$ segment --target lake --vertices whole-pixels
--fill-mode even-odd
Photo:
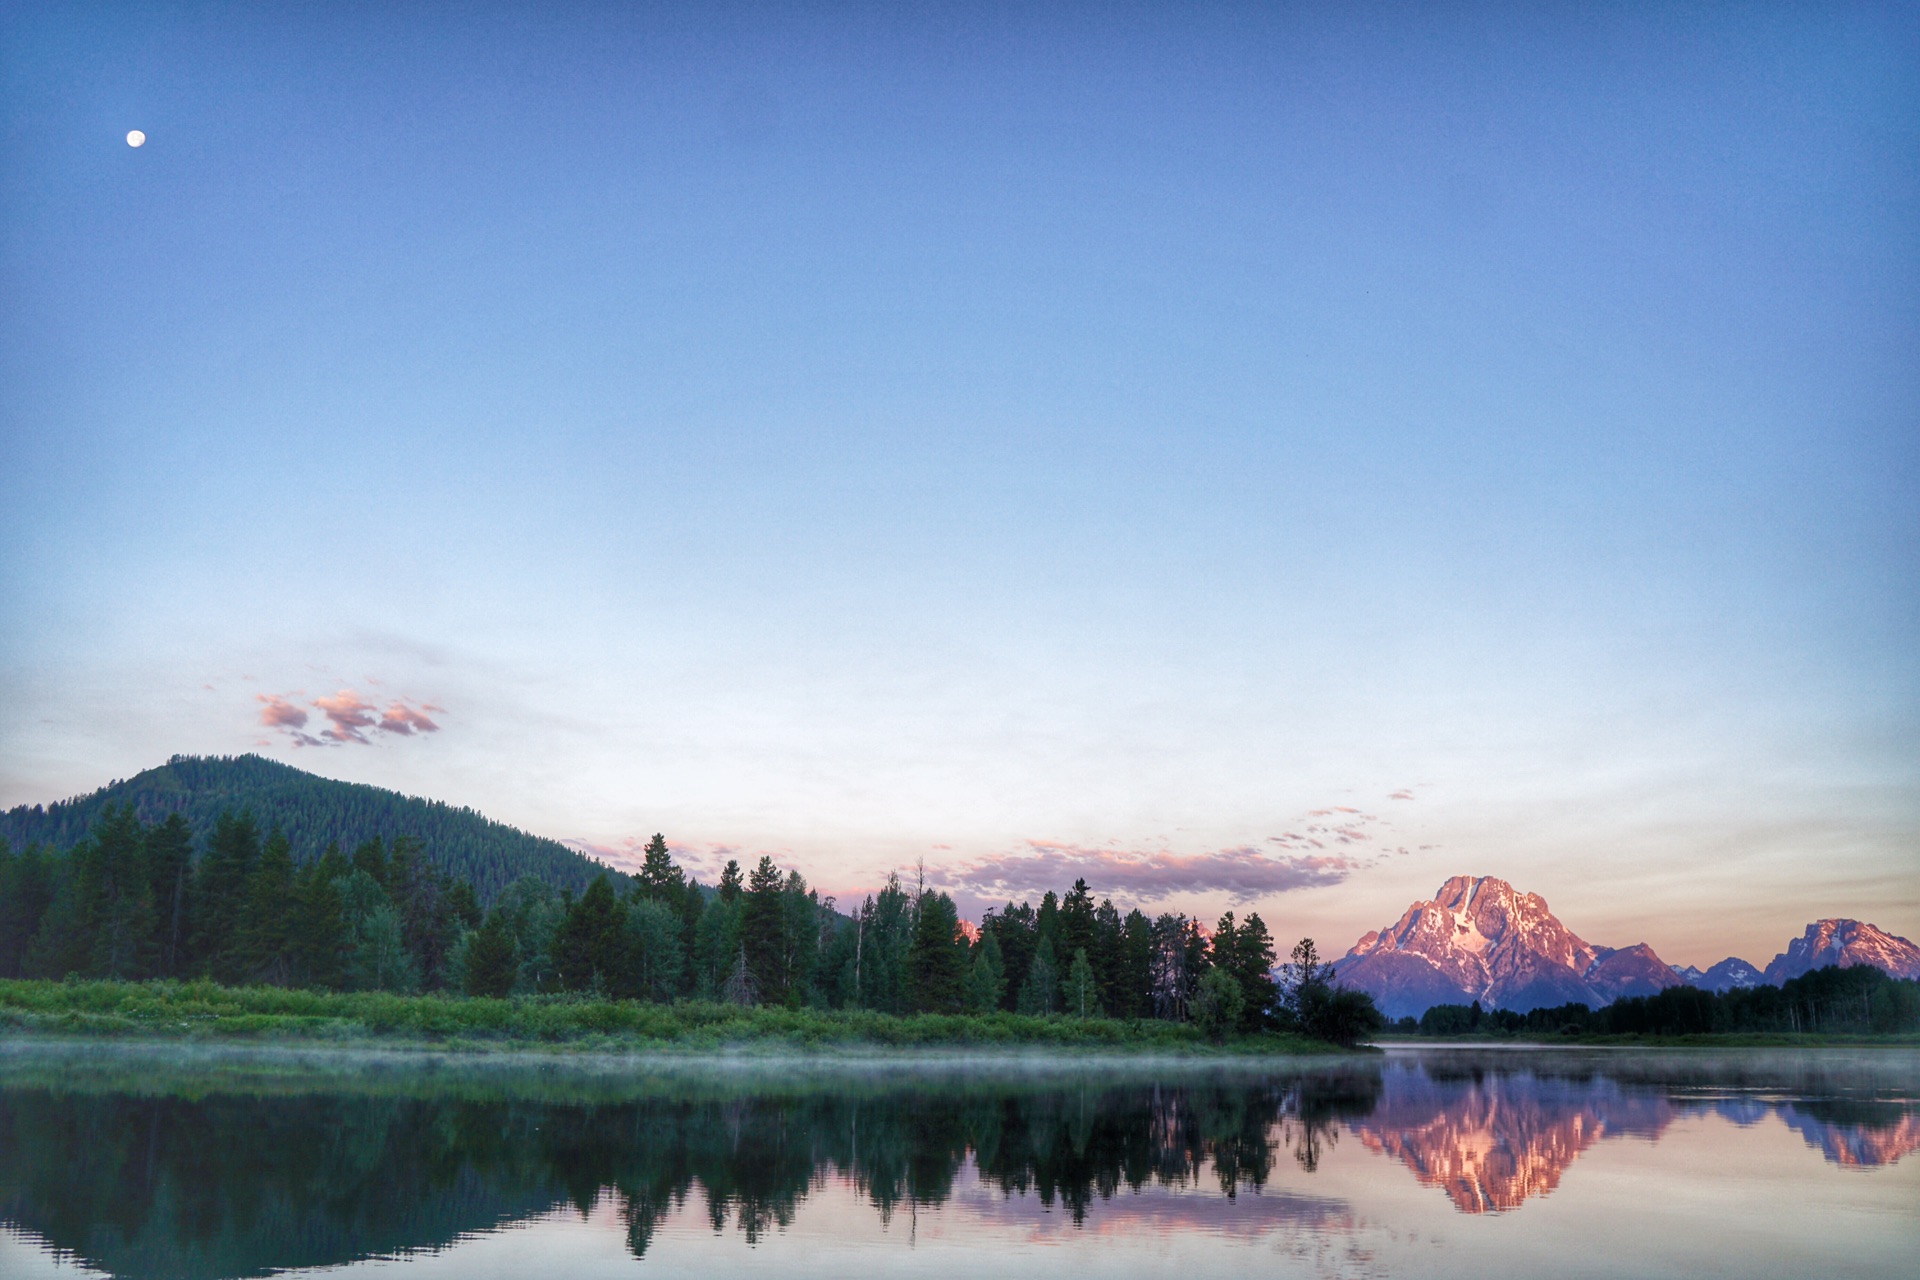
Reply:
[[[1355,1060],[1214,1064],[1054,1058],[860,1063],[489,1057],[0,1042],[0,1276],[238,1277],[304,1271],[405,1277],[746,1275],[1269,1276],[1914,1276],[1920,1239],[1920,1053],[1912,1050],[1680,1051],[1420,1047]]]

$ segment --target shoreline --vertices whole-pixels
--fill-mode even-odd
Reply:
[[[560,996],[489,999],[435,994],[341,993],[174,982],[134,983],[0,980],[0,1039],[50,1039],[188,1044],[255,1044],[343,1050],[388,1047],[471,1054],[518,1050],[741,1056],[1045,1053],[1130,1058],[1149,1056],[1209,1061],[1257,1058],[1346,1057],[1364,1051],[1284,1033],[1264,1032],[1212,1043],[1189,1024],[1052,1015],[891,1013],[736,1006],[693,1001],[660,1004]]]

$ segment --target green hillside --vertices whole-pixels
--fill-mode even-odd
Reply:
[[[369,785],[331,780],[250,754],[236,757],[173,757],[168,763],[78,798],[47,806],[20,806],[0,815],[0,834],[17,850],[35,842],[64,850],[83,838],[108,805],[131,804],[142,821],[151,824],[179,811],[197,833],[209,832],[222,811],[251,811],[262,831],[282,827],[300,863],[317,858],[333,841],[349,852],[366,839],[411,836],[421,841],[431,862],[456,877],[470,881],[483,903],[522,875],[531,875],[556,887],[582,890],[603,867],[557,841],[527,834],[468,809],[400,794]]]

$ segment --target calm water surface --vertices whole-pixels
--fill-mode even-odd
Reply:
[[[1778,1275],[1920,1275],[1920,1057],[1915,1051],[1669,1052],[1421,1049],[1356,1063],[1240,1067],[1006,1061],[973,1067],[488,1060],[48,1046],[0,1043],[0,1276],[235,1277],[306,1271],[404,1277],[747,1275],[1199,1276]]]

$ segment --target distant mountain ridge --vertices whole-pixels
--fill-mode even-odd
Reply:
[[[1369,992],[1389,1017],[1418,1016],[1434,1004],[1471,1004],[1521,1011],[1576,1002],[1596,1006],[1685,984],[1716,992],[1778,984],[1825,966],[1872,965],[1897,978],[1920,978],[1920,946],[1859,920],[1834,918],[1814,922],[1763,970],[1733,956],[1705,970],[1667,966],[1646,943],[1614,949],[1589,943],[1565,927],[1537,894],[1522,894],[1499,878],[1456,876],[1445,882],[1433,899],[1413,904],[1391,928],[1365,934],[1335,966],[1342,982]]]
[[[64,850],[83,838],[108,805],[131,804],[142,821],[153,824],[178,811],[203,838],[223,811],[251,811],[263,832],[277,826],[284,830],[300,863],[317,857],[334,841],[348,852],[367,839],[409,836],[420,840],[429,862],[471,881],[483,903],[524,874],[578,892],[606,867],[557,841],[534,836],[470,810],[363,784],[333,780],[251,754],[234,757],[174,757],[165,764],[76,798],[45,806],[20,806],[0,814],[0,835],[17,849],[36,842]]]
[[[1689,985],[1718,994],[1737,989],[1747,989],[1764,984],[1766,980],[1761,971],[1746,961],[1735,957],[1729,957],[1704,970],[1690,966],[1676,967],[1676,973]]]

